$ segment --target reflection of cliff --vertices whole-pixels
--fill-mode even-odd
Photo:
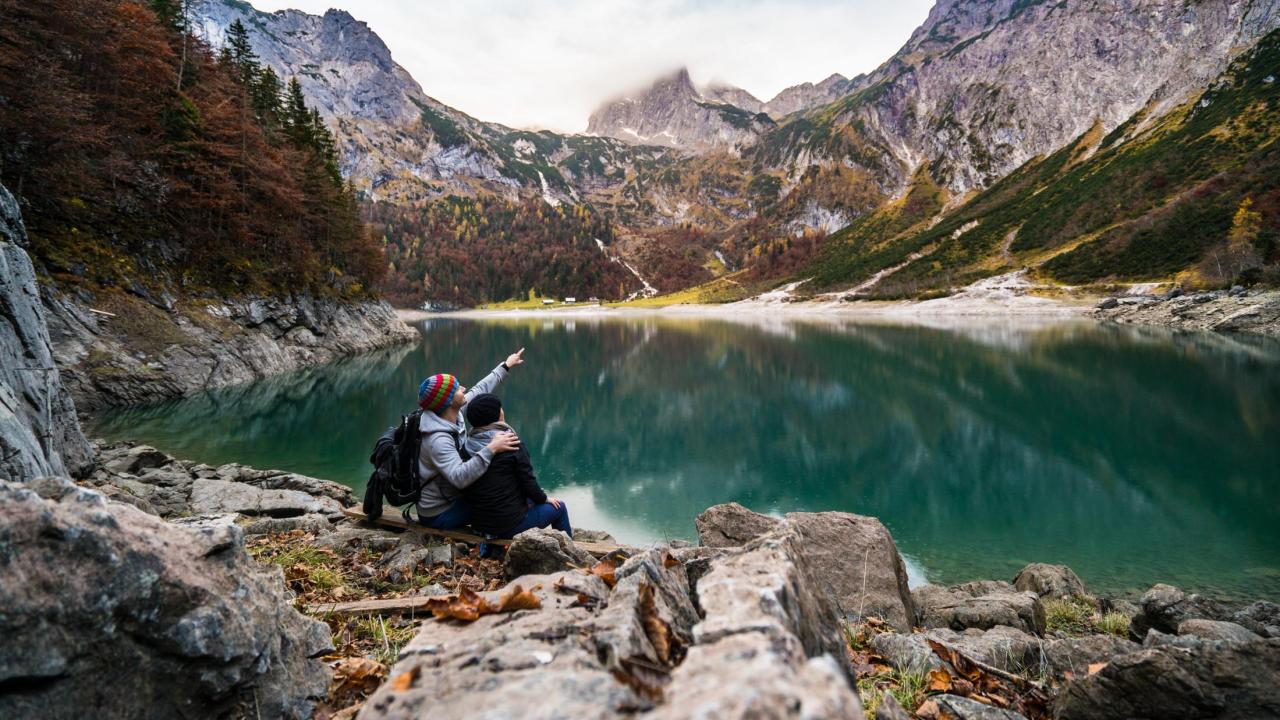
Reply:
[[[409,385],[413,374],[402,367],[416,346],[401,345],[244,385],[234,386],[152,406],[122,408],[104,411],[92,428],[94,434],[110,437],[131,437],[160,447],[177,456],[212,463],[238,462],[256,466],[284,469],[350,483],[362,482],[367,475],[367,457],[376,435],[377,422],[369,429],[368,421],[377,417],[382,425],[389,425],[406,409],[387,389]]]

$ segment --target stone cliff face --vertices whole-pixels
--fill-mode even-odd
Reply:
[[[15,198],[0,185],[0,479],[23,481],[39,476],[78,473],[89,460],[90,449],[81,431],[71,399],[64,387],[56,367],[33,267],[24,249],[28,240]]]
[[[720,100],[706,97],[695,88],[686,69],[682,68],[673,74],[660,79],[643,92],[608,103],[591,115],[587,134],[612,137],[637,144],[651,144],[694,151],[722,148],[737,151],[751,144],[773,128],[773,123],[768,117]],[[735,88],[719,87],[712,94],[717,96],[741,99],[745,92]]]
[[[50,292],[46,300],[56,359],[77,406],[84,410],[105,406],[138,404],[251,381],[356,353],[415,340],[417,333],[402,323],[386,302],[345,302],[307,297],[285,298],[247,298],[202,304],[183,304],[168,312],[131,296],[102,294],[99,304],[110,308],[111,316],[95,313],[73,297]]]
[[[503,174],[503,162],[492,152],[483,152],[481,139],[491,128],[427,96],[408,72],[394,62],[386,45],[368,26],[342,10],[328,10],[322,17],[291,9],[266,14],[239,0],[201,0],[194,8],[204,37],[216,48],[222,45],[228,27],[238,19],[247,29],[255,52],[285,80],[297,78],[309,103],[316,107],[340,141],[343,173],[376,197],[393,194],[410,187],[422,191],[421,181],[434,182],[461,192],[470,178],[477,178],[512,187],[520,182]]]
[[[928,163],[935,178],[955,194],[987,186],[1035,156],[1056,150],[1097,124],[1105,134],[1145,108],[1153,119],[1188,99],[1222,72],[1233,57],[1280,23],[1280,2],[1142,0],[1117,8],[1101,2],[1068,3],[942,0],[894,58],[854,84],[854,92],[834,104],[835,118],[823,133],[822,121],[811,113],[793,121],[776,140],[785,163],[853,164],[868,168],[892,195],[903,191],[916,169]],[[855,141],[831,142],[836,130],[854,133]]]

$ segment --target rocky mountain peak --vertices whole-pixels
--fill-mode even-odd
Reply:
[[[729,86],[715,86],[707,97],[695,87],[686,68],[682,67],[673,73],[660,77],[646,89],[607,103],[590,116],[587,134],[612,137],[634,144],[657,145],[698,152],[716,148],[727,148],[732,152],[749,145],[772,128],[773,124],[767,117],[721,99],[725,97],[752,98],[745,91]]]
[[[786,88],[762,106],[762,110],[776,120],[792,113],[833,102],[848,91],[851,86],[851,81],[839,73],[834,73],[817,84],[807,82]]]

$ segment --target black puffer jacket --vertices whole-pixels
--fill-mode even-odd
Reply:
[[[471,511],[470,525],[477,531],[497,537],[508,537],[524,518],[529,503],[541,504],[546,502],[547,496],[537,483],[528,453],[523,444],[518,450],[496,454],[483,475],[464,490],[463,495]],[[467,450],[473,454],[488,444],[496,433],[512,430],[501,422],[471,430],[466,443]]]

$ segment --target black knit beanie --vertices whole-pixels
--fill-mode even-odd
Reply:
[[[498,397],[494,394],[484,393],[473,398],[468,402],[465,414],[467,420],[473,428],[485,426],[498,422],[502,406]]]

